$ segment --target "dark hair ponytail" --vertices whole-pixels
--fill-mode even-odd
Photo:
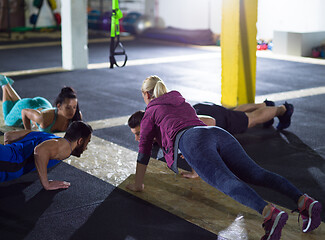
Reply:
[[[67,98],[70,99],[77,99],[77,96],[75,91],[73,88],[65,86],[65,87],[62,88],[60,93],[57,97],[55,101],[55,105],[56,107],[59,103],[61,105]],[[79,103],[77,103],[76,111],[74,116],[73,117],[70,121],[70,122],[82,120],[81,117],[79,107]]]

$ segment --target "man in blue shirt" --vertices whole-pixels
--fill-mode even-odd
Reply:
[[[70,183],[63,181],[56,181],[48,180],[47,173],[47,168],[54,166],[71,155],[78,157],[86,150],[91,138],[92,130],[91,126],[84,122],[80,121],[75,121],[70,124],[63,138],[44,132],[37,132],[28,130],[12,131],[5,133],[4,140],[4,145],[0,145],[0,182],[8,181],[19,177],[31,171],[37,170],[42,186],[47,190],[52,190],[64,188],[68,188]]]

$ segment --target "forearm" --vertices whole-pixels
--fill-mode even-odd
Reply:
[[[19,140],[23,138],[29,133],[32,131],[30,130],[20,130],[18,131],[10,131],[5,133],[4,138],[4,144],[10,144]]]
[[[28,114],[25,108],[24,110],[23,108],[22,113],[22,121],[25,129],[26,129],[30,130],[31,128],[31,123],[29,117],[28,119]]]
[[[39,177],[41,183],[44,188],[44,189],[48,190],[49,186],[49,182],[47,174],[47,166],[49,161],[49,157],[43,151],[43,155],[42,152],[34,152],[34,156],[35,164]]]
[[[137,163],[136,169],[135,182],[136,187],[142,188],[142,185],[144,181],[145,172],[146,174],[147,165],[141,164],[142,163]]]

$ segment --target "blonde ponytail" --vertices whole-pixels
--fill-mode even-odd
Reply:
[[[157,98],[168,92],[168,90],[162,79],[161,80],[158,76],[152,75],[154,76],[149,76],[149,77],[145,79],[142,85],[141,91],[144,92],[148,92],[151,96],[151,98]]]

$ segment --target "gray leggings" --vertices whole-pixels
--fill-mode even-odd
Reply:
[[[299,198],[303,193],[287,180],[283,177],[277,174],[264,169],[255,163],[247,154],[235,138],[224,130],[218,127],[213,127],[197,126],[186,131],[179,140],[179,148],[188,163],[198,174],[204,181],[239,202],[255,210],[261,214],[264,208],[267,204],[247,183],[272,189],[286,195],[297,203]]]

